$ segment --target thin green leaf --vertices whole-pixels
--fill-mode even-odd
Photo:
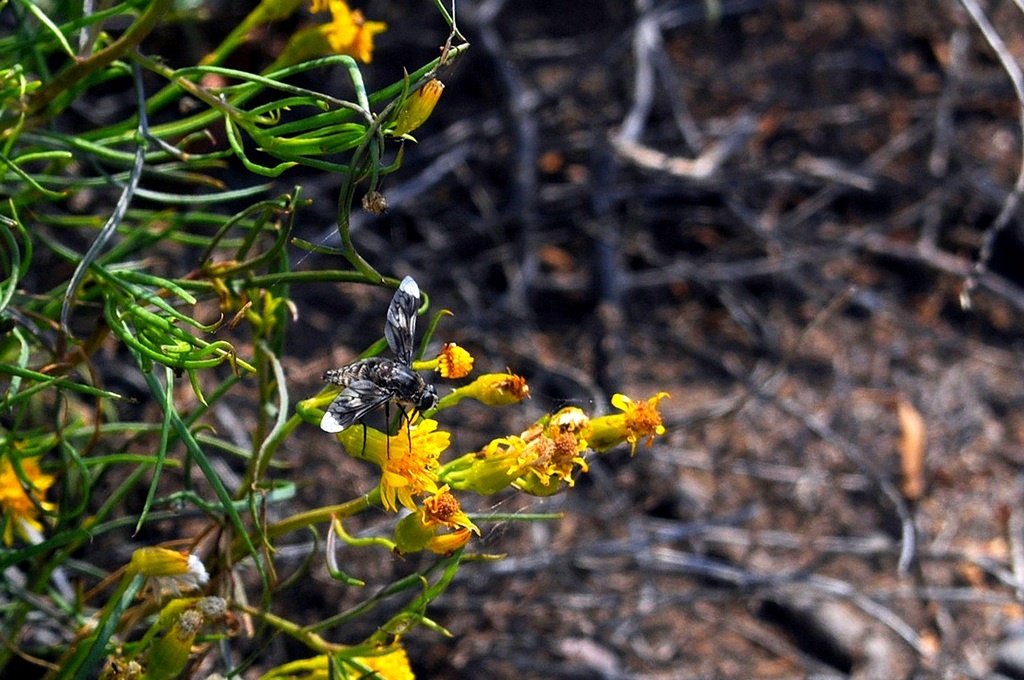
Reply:
[[[185,446],[190,456],[196,463],[213,489],[220,503],[220,510],[225,514],[253,560],[265,588],[270,588],[269,577],[256,548],[253,544],[229,493],[200,446],[181,418],[173,408],[166,408],[170,415],[170,421],[178,436]],[[143,376],[154,397],[159,400],[163,392],[158,382],[151,372],[144,372]],[[174,406],[164,404],[161,406]]]
[[[48,29],[66,54],[73,59],[77,56],[71,46],[62,32],[50,19],[42,9],[29,0],[17,0],[21,4],[43,25]]]
[[[161,407],[164,413],[161,425],[159,442],[156,452],[156,460],[146,498],[138,518],[133,536],[137,535],[143,525],[152,505],[158,487],[160,475],[166,460],[171,431],[171,413],[173,413],[173,403],[174,395],[173,391],[174,379],[172,371],[168,366],[165,370],[165,389],[162,395]]]

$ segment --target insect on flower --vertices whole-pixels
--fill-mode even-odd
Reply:
[[[419,287],[412,278],[406,276],[396,291],[388,309],[385,327],[385,337],[397,360],[379,357],[363,359],[343,367],[329,370],[323,374],[323,380],[344,388],[329,406],[320,423],[321,430],[331,433],[339,432],[361,420],[377,408],[395,402],[401,407],[422,412],[437,406],[438,398],[435,388],[412,369],[416,315],[420,302]]]

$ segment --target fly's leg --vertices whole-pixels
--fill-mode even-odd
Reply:
[[[401,417],[406,421],[406,428],[407,432],[408,442],[409,451],[412,452],[411,435],[411,413],[407,413],[400,405],[399,409],[401,413]]]
[[[389,460],[390,458],[390,441],[391,437],[390,412],[390,401],[385,403],[385,421],[386,449],[386,455]]]

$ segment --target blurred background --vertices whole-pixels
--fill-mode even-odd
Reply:
[[[1012,65],[1024,57],[1024,8],[1007,1],[844,0],[542,1],[458,2],[455,15],[471,49],[440,76],[447,88],[434,114],[405,147],[403,169],[385,179],[386,213],[357,215],[353,234],[362,255],[384,274],[415,277],[436,308],[452,310],[435,337],[470,348],[481,371],[512,371],[528,378],[532,400],[509,411],[461,409],[452,448],[462,453],[566,403],[600,414],[616,391],[643,400],[660,391],[668,434],[631,458],[627,447],[596,459],[571,491],[543,500],[512,494],[481,500],[474,513],[563,512],[561,521],[487,523],[475,549],[507,558],[467,565],[428,614],[455,635],[451,640],[421,628],[403,639],[421,678],[1024,678],[1024,574],[1022,310],[1021,106]],[[291,290],[298,307],[284,368],[296,399],[317,392],[323,370],[347,363],[381,335],[389,291],[320,284]],[[388,22],[364,75],[370,91],[437,56],[448,32],[432,2],[353,2],[369,19]],[[279,474],[299,484],[299,505],[336,503],[373,485],[373,473],[310,425],[294,439]],[[307,567],[285,598],[297,620],[325,618],[366,596],[332,581],[299,536],[281,558]],[[296,236],[333,246],[340,177],[302,169],[275,179],[279,192],[300,184],[311,205],[299,211]],[[207,6],[203,21],[154,37],[153,51],[193,65],[252,5],[225,1]],[[422,567],[431,559],[349,549],[340,555],[347,571],[374,586]],[[258,69],[271,62],[296,24],[275,26],[234,55],[231,66]],[[294,249],[293,268],[340,268],[331,257]],[[352,522],[351,531],[373,533],[383,513]],[[290,659],[289,640],[278,637],[268,656]],[[352,93],[346,72],[336,72],[336,96]],[[226,429],[240,409],[216,414]],[[132,102],[112,93],[112,107]]]

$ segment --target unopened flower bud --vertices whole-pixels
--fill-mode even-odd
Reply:
[[[468,351],[454,343],[446,343],[439,354],[437,371],[443,378],[452,379],[462,378],[471,372],[474,364],[474,358]]]
[[[429,118],[445,88],[441,80],[433,79],[426,83],[418,90],[412,93],[404,100],[396,117],[394,127],[390,133],[396,137],[404,137],[421,126]]]

